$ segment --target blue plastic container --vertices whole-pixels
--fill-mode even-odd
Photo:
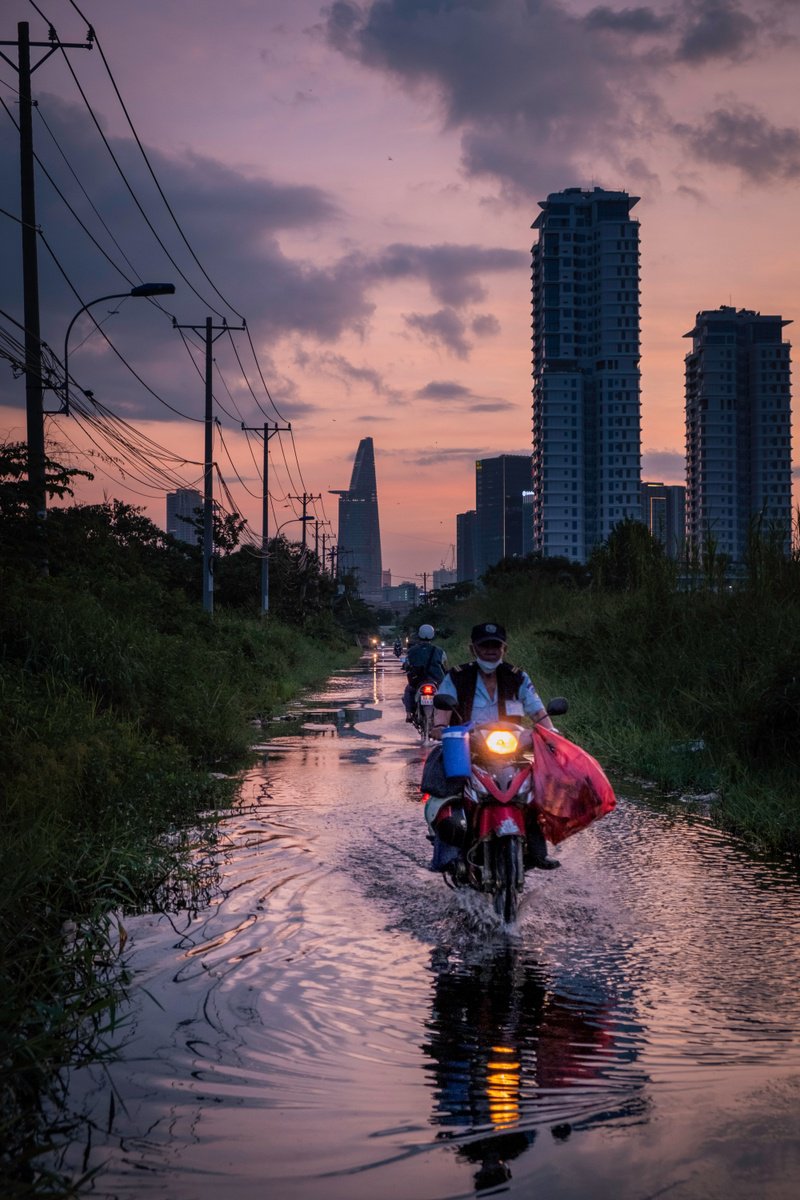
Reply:
[[[444,772],[447,779],[468,778],[471,773],[471,765],[469,741],[469,732],[473,726],[469,723],[461,726],[450,726],[442,732],[442,743]]]

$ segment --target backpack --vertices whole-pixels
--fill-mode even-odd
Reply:
[[[428,679],[437,684],[441,681],[445,673],[442,665],[443,651],[435,645],[418,645],[411,648],[408,652],[406,670],[409,682],[414,688],[418,687]]]

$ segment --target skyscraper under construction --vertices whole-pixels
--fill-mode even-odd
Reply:
[[[338,575],[356,574],[359,591],[364,599],[379,601],[381,596],[382,566],[378,503],[373,439],[366,436],[359,444],[354,463],[349,490],[332,490],[339,498],[338,531]]]

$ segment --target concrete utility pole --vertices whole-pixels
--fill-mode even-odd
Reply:
[[[319,552],[320,528],[331,524],[329,521],[321,521],[317,519],[314,521],[315,531],[315,544],[314,548],[315,554],[319,562],[320,556]],[[325,536],[323,532],[322,536],[323,540],[323,552],[322,559],[324,565],[324,540]]]
[[[0,46],[15,46],[19,55],[16,63],[0,49],[0,57],[17,72],[19,80],[19,108],[21,215],[27,430],[27,462],[31,513],[40,519],[46,517],[45,455],[42,368],[38,274],[38,262],[32,118],[31,76],[56,50],[71,48],[93,49],[94,33],[90,26],[85,43],[60,43],[53,25],[49,26],[47,42],[31,42],[28,22],[19,22],[17,41],[0,41]],[[31,66],[31,49],[45,48],[47,52]]]
[[[307,536],[306,529],[308,520],[314,518],[308,518],[307,513],[307,506],[309,502],[322,499],[320,494],[313,495],[304,492],[302,495],[289,495],[289,500],[294,499],[302,502],[303,509],[302,522],[303,527],[302,534],[302,546],[305,550],[307,543]]]
[[[245,330],[245,325],[232,327],[223,320],[222,326],[214,326],[211,317],[207,317],[203,326],[190,324],[180,325],[173,317],[173,329],[189,329],[198,334],[204,331],[205,349],[205,428],[204,451],[204,510],[202,598],[204,611],[213,613],[213,594],[214,590],[213,567],[213,404],[212,371],[213,364],[212,345],[224,333],[234,330]],[[216,330],[217,337],[212,336]]]
[[[269,477],[269,464],[268,451],[269,439],[280,431],[291,432],[291,424],[280,426],[276,424],[271,426],[265,422],[263,426],[263,431],[256,427],[247,427],[242,423],[241,429],[246,432],[263,432],[263,488],[262,511],[262,550],[261,573],[261,616],[267,616],[269,609],[269,546],[268,523],[269,495],[268,481]]]
[[[417,573],[416,577],[422,579],[423,583],[422,592],[424,597],[427,598],[427,584],[428,572],[424,572],[420,573]]]

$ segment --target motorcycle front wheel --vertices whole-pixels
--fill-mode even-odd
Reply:
[[[513,923],[517,918],[519,896],[524,883],[524,868],[522,860],[522,845],[520,837],[504,837],[494,842],[495,858],[495,877],[497,889],[494,895],[494,908],[497,915],[507,924]]]

